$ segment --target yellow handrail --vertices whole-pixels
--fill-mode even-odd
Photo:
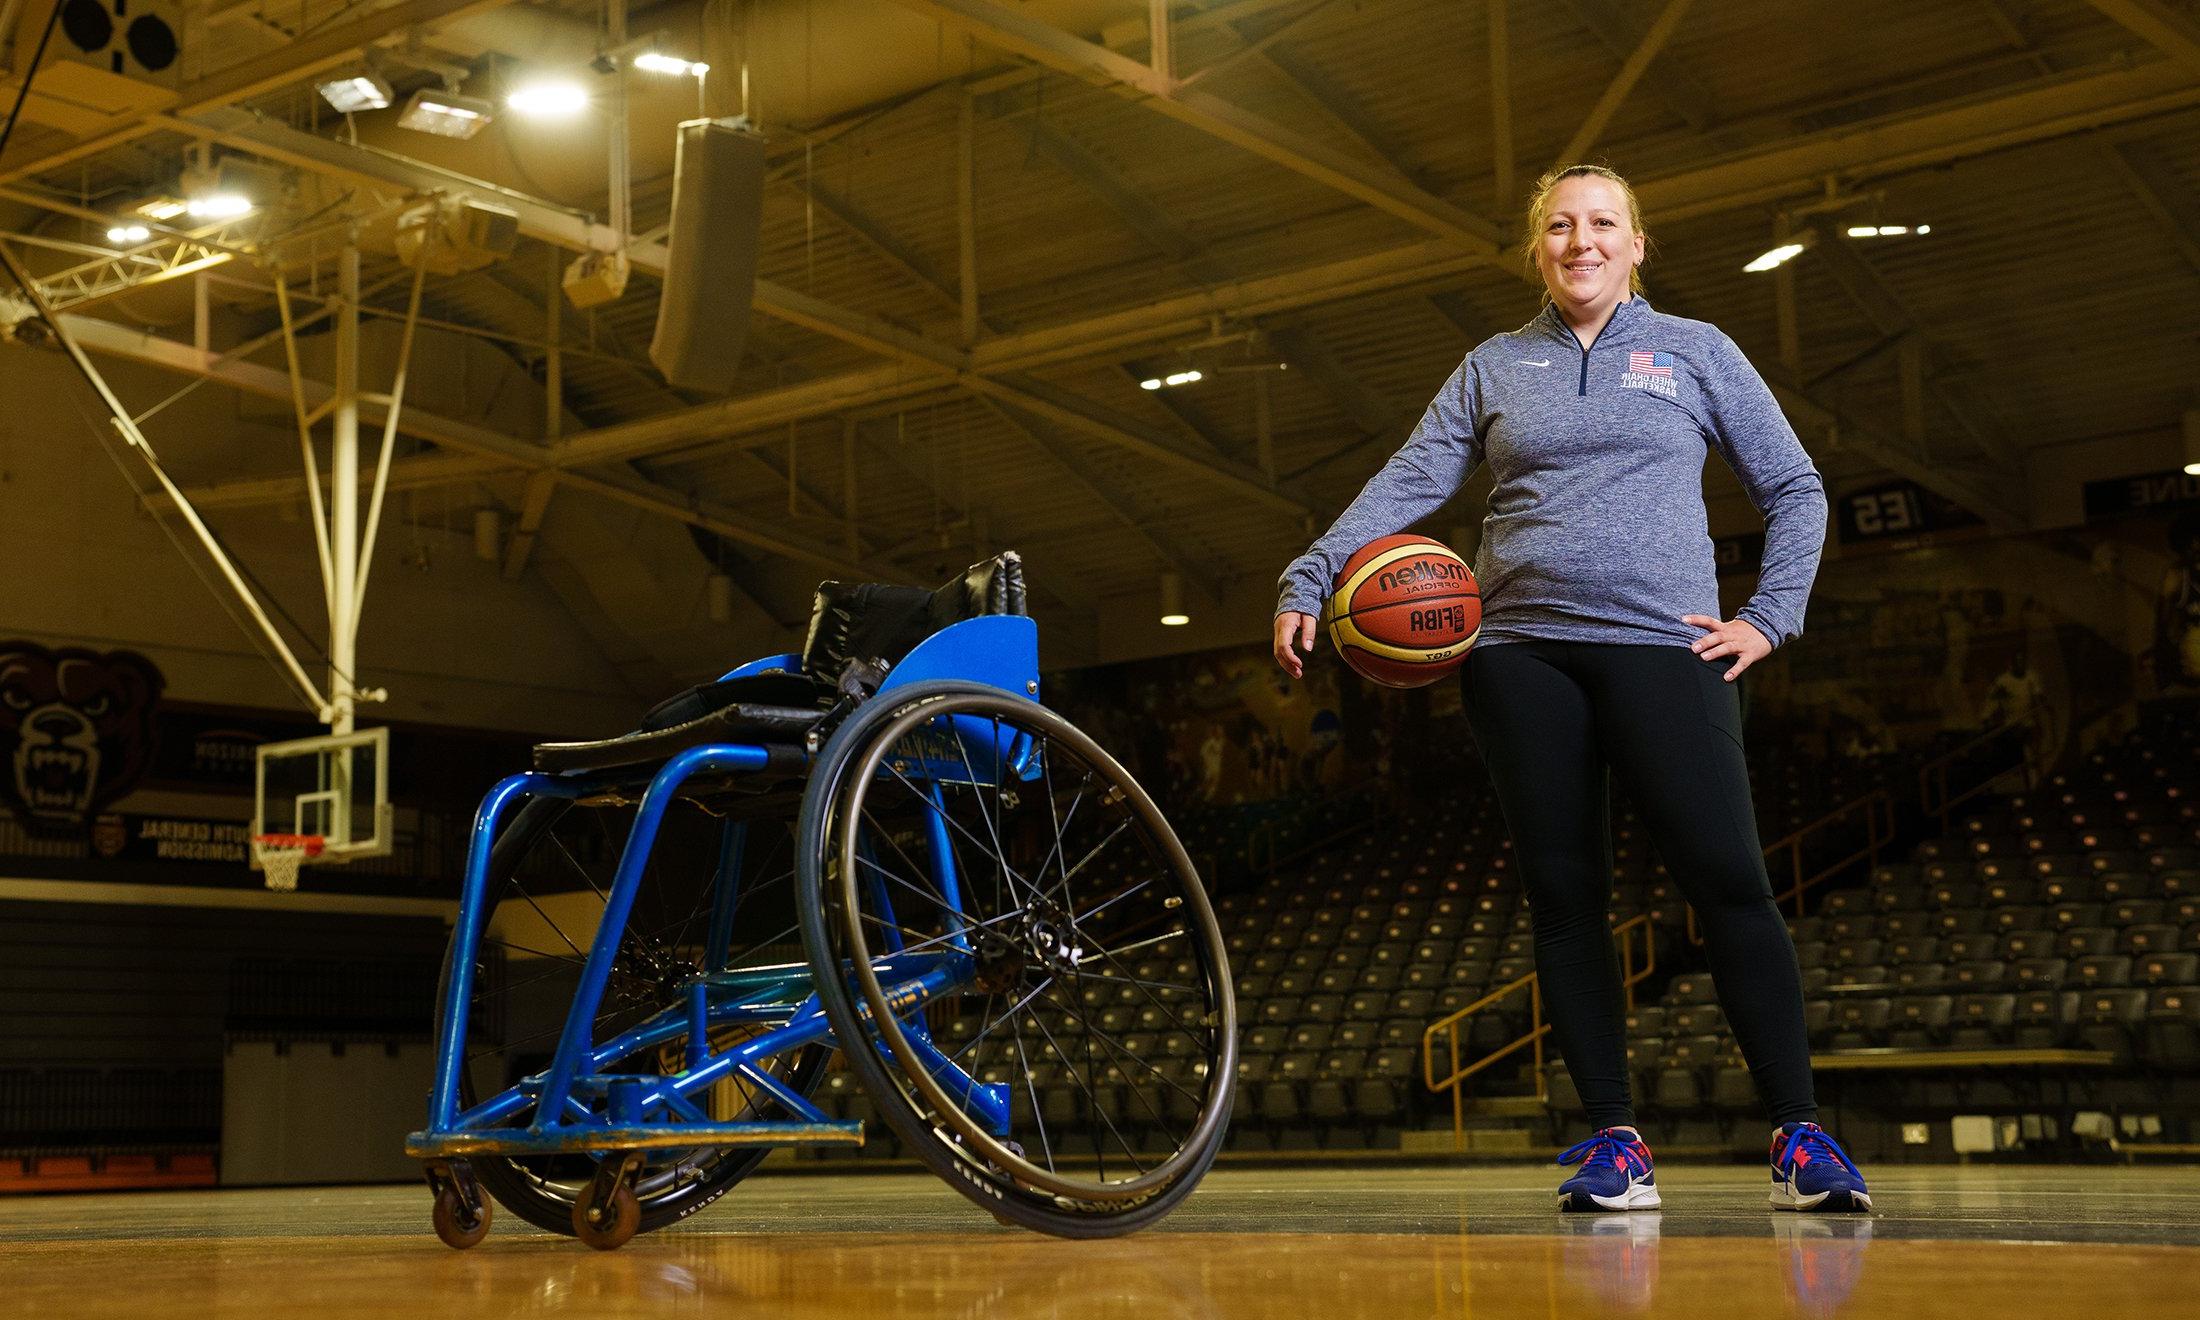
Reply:
[[[1534,1048],[1533,1071],[1538,1101],[1547,1102],[1548,1092],[1542,1069],[1544,1051],[1542,1041],[1551,1028],[1543,1019],[1538,974],[1531,972],[1436,1021],[1423,1030],[1422,1041],[1424,1081],[1431,1092],[1451,1090],[1454,1116],[1454,1150],[1464,1149],[1464,1082],[1470,1077],[1522,1048]],[[1459,1023],[1479,1010],[1526,989],[1531,999],[1530,1032],[1462,1068]],[[1639,914],[1614,927],[1611,933],[1619,939],[1623,989],[1628,1009],[1633,1007],[1633,988],[1655,970],[1655,943],[1647,914]],[[1434,1049],[1439,1032],[1446,1035],[1453,1072],[1439,1081],[1435,1074]],[[1644,961],[1640,969],[1632,966],[1637,932],[1641,932]]]
[[[1919,807],[1926,816],[1939,815],[1941,832],[1947,832],[1949,814],[1959,804],[1986,791],[1993,782],[2011,769],[2023,769],[2027,772],[2026,785],[2028,791],[2034,786],[2030,777],[2030,760],[2020,751],[2016,765],[1992,773],[1961,794],[1950,797],[1947,782],[1948,771],[1953,763],[1978,748],[2027,726],[2021,723],[2013,722],[1999,725],[1982,733],[1921,766],[1918,772]]]
[[[1803,914],[1803,897],[1808,891],[1863,859],[1876,868],[1880,849],[1892,843],[1895,824],[1895,802],[1885,790],[1874,790],[1795,830],[1762,850],[1768,862],[1783,848],[1789,852],[1790,887],[1775,895],[1775,905],[1791,904],[1797,917]],[[1864,810],[1867,830],[1865,845],[1825,866],[1807,877],[1803,874],[1803,843],[1813,834],[1851,816],[1859,810]],[[1686,936],[1693,945],[1703,942],[1692,906],[1686,914]]]

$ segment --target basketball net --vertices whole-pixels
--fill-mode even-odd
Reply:
[[[271,890],[287,892],[296,890],[300,870],[308,858],[319,856],[325,844],[324,836],[317,835],[294,835],[266,834],[253,837],[252,845],[255,864],[262,872],[266,887]]]

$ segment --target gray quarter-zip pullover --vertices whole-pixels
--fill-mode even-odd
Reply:
[[[1686,645],[1704,635],[1683,614],[1719,615],[1715,562],[1702,487],[1705,447],[1718,450],[1768,524],[1757,590],[1739,613],[1777,647],[1800,634],[1825,535],[1827,506],[1820,476],[1760,376],[1732,340],[1710,324],[1660,313],[1636,296],[1622,303],[1587,350],[1551,305],[1520,330],[1495,336],[1474,349],[1439,391],[1410,437],[1329,528],[1281,577],[1279,609],[1317,613],[1341,566],[1362,544],[1409,527],[1447,502],[1485,461],[1495,477],[1474,569],[1484,595],[1482,645],[1529,638],[1617,643]]]

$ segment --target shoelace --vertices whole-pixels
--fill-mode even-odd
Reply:
[[[1601,1160],[1633,1173],[1647,1173],[1649,1167],[1644,1155],[1637,1152],[1644,1149],[1639,1142],[1616,1136],[1607,1129],[1598,1132],[1569,1148],[1558,1157],[1556,1162],[1562,1166],[1580,1162],[1586,1171]]]
[[[1808,1152],[1810,1157],[1829,1155],[1843,1168],[1861,1181],[1862,1174],[1836,1141],[1814,1124],[1799,1125],[1787,1138],[1774,1164],[1783,1168],[1791,1166],[1798,1150]]]

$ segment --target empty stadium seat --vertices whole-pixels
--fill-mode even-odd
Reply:
[[[2142,1055],[2151,1066],[2166,1071],[2182,1073],[2200,1071],[2200,988],[2188,986],[2160,986],[2149,993],[2141,1040]]]
[[[2077,1037],[2085,1047],[2111,1051],[2119,1064],[2128,1063],[2135,1053],[2140,1026],[2144,1020],[2147,1007],[2147,992],[2128,989],[2101,989],[2079,992],[2076,1001]]]
[[[2004,993],[1970,994],[1957,997],[1953,1003],[1948,1041],[1953,1048],[1988,1049],[2006,1045],[2011,1041],[2016,995]]]
[[[1888,1020],[1886,1043],[1894,1047],[1916,1049],[1931,1048],[1942,1044],[1949,1034],[1954,1001],[1950,995],[1909,996],[1894,1001]]]
[[[2017,994],[2013,1008],[2011,1044],[2024,1048],[2059,1048],[2067,1045],[2075,1025],[2075,993],[2058,990],[2032,990]]]

